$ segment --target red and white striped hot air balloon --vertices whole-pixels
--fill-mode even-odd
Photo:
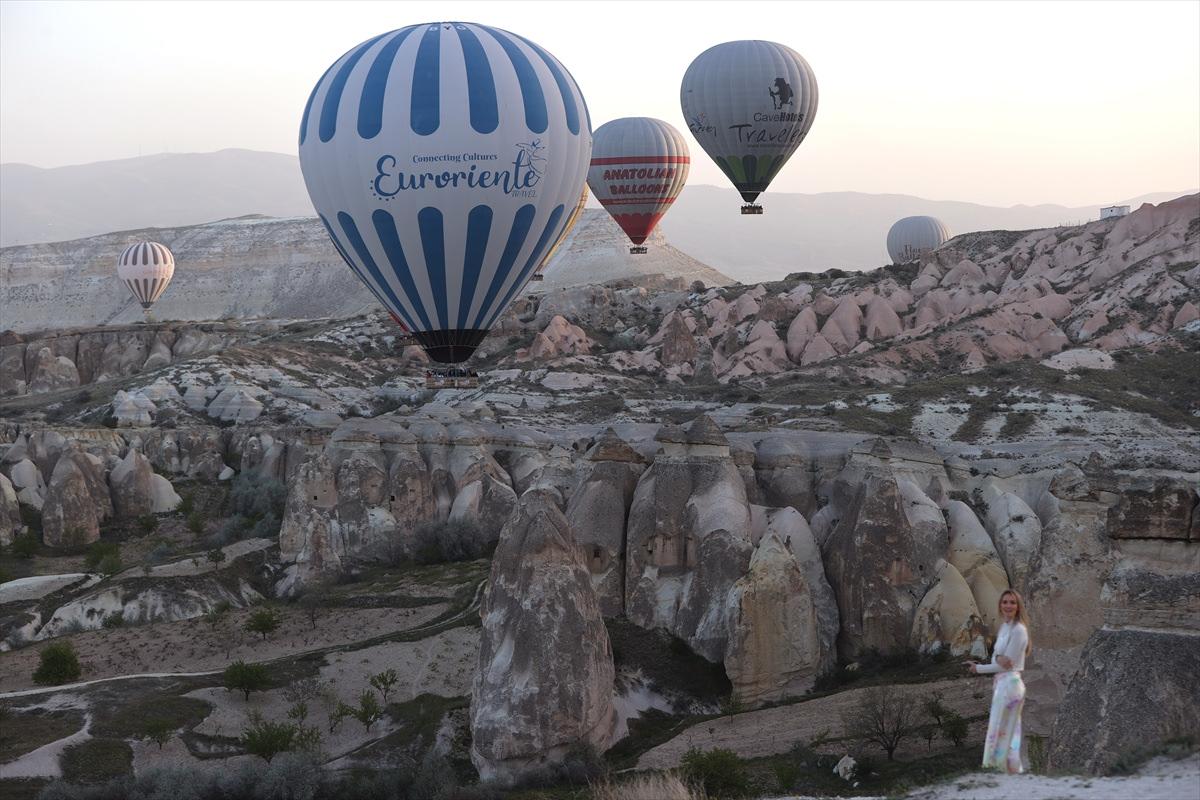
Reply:
[[[167,247],[155,242],[139,242],[129,246],[124,250],[117,263],[118,277],[125,282],[131,293],[141,305],[147,318],[151,307],[164,292],[172,278],[175,267],[174,257]]]
[[[613,217],[635,245],[629,249],[631,253],[645,253],[644,242],[685,185],[690,163],[688,148],[682,135],[668,123],[654,118],[632,117],[613,120],[601,126],[593,134],[593,148],[587,183],[597,199]]]

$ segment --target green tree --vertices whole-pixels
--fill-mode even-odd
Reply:
[[[317,590],[310,590],[300,597],[298,603],[310,622],[311,629],[315,629],[316,622],[321,609],[324,604],[324,594]]]
[[[206,556],[208,561],[212,564],[214,568],[219,568],[220,564],[226,560],[226,555],[222,548],[214,548],[208,552]]]
[[[232,607],[231,603],[227,600],[223,600],[218,603],[204,615],[205,620],[209,622],[210,626],[215,629],[219,623],[223,620]]]
[[[383,710],[376,698],[375,694],[369,690],[365,689],[360,696],[358,707],[351,709],[351,714],[363,725],[365,730],[369,731],[372,725],[382,716]]]
[[[15,537],[10,545],[11,553],[14,557],[24,559],[29,559],[36,555],[39,545],[37,536],[33,532],[28,532]]]
[[[115,557],[119,560],[119,546],[116,542],[100,541],[96,541],[89,546],[85,554],[84,561],[85,567],[89,570],[96,570],[106,558]]]
[[[189,531],[196,535],[200,535],[204,533],[207,521],[206,517],[202,512],[197,510],[188,514],[186,524]]]
[[[384,705],[388,703],[388,695],[394,688],[398,682],[398,675],[394,669],[390,669],[375,675],[370,678],[370,685],[380,692]]]
[[[243,627],[249,632],[260,634],[265,642],[269,635],[279,628],[282,621],[281,617],[271,608],[263,608],[253,612]]]
[[[264,690],[270,686],[270,679],[268,667],[262,664],[247,664],[240,660],[227,667],[223,674],[223,685],[229,690],[243,691],[247,702],[251,692]]]
[[[895,751],[903,740],[917,732],[916,706],[890,686],[878,686],[864,690],[858,702],[844,717],[845,728],[852,737],[877,745],[886,751],[889,760],[893,760]]]
[[[175,732],[174,726],[168,720],[153,718],[146,721],[143,727],[143,731],[144,737],[156,743],[160,751],[168,740],[169,741]]]
[[[702,788],[709,798],[742,797],[750,791],[749,776],[741,759],[732,751],[720,748],[705,752],[692,748],[683,757],[681,764],[682,772],[688,781]]]
[[[33,675],[34,682],[40,685],[60,685],[78,680],[81,674],[81,669],[76,652],[70,642],[55,642],[42,649],[39,664]]]
[[[145,535],[149,535],[157,529],[159,523],[157,518],[154,514],[148,513],[137,518],[136,524],[138,531]]]
[[[112,575],[121,571],[123,566],[119,555],[107,555],[101,560],[97,566],[97,571],[105,575]]]
[[[955,747],[959,747],[966,741],[969,731],[969,726],[968,721],[956,712],[951,710],[947,714],[942,725],[942,730],[944,737],[952,741]]]
[[[297,736],[297,726],[289,723],[278,723],[265,720],[255,711],[250,717],[251,725],[243,730],[240,742],[248,753],[264,758],[269,763],[279,753],[288,751],[294,748]]]

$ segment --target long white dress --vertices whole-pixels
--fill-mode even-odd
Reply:
[[[982,764],[986,768],[1001,768],[1010,773],[1024,772],[1020,758],[1021,740],[1021,716],[1025,695],[1025,686],[1021,678],[1028,642],[1028,631],[1022,623],[1005,623],[999,628],[991,663],[978,666],[976,672],[983,674],[995,674],[992,702]],[[1009,669],[1002,668],[998,660],[1001,655],[1012,660]]]

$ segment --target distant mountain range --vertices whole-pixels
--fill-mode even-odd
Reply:
[[[245,150],[223,150],[215,153],[167,154],[47,169],[20,164],[0,164],[0,246],[68,240],[122,230],[192,225],[251,214],[281,217],[314,216],[295,156]],[[904,195],[882,195],[848,192],[804,194],[766,192],[762,198],[764,216],[741,217],[738,196],[732,189],[695,184],[686,189],[660,227],[668,240],[677,249],[738,280],[751,281],[780,277],[788,272],[875,268],[887,261],[884,240],[889,226],[900,217],[925,213],[941,218],[954,233],[998,229],[1021,230],[1077,223],[1098,217],[1100,205],[1158,203],[1197,190],[1162,192],[1129,199],[1105,198],[1097,205],[1074,208],[1056,205],[997,207],[954,201],[935,201]]]

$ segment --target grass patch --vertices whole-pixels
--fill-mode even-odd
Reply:
[[[951,436],[951,440],[968,443],[974,443],[982,433],[984,425],[990,417],[992,412],[988,407],[980,405],[972,405],[967,417]]]
[[[642,712],[638,717],[631,718],[628,722],[629,730],[628,735],[619,741],[615,746],[605,753],[605,758],[615,771],[633,768],[641,754],[673,738],[702,717],[672,715],[658,709],[653,708]]]
[[[52,783],[51,779],[40,779],[0,779],[0,796],[8,800],[37,800],[43,788]]]
[[[132,750],[127,742],[118,739],[94,738],[66,749],[60,758],[63,777],[67,782],[90,784],[101,783],[131,772],[133,756]]]
[[[746,764],[754,787],[759,791],[821,796],[902,795],[912,789],[978,770],[979,747],[960,747],[916,759],[890,761],[873,755],[861,761],[868,768],[856,777],[857,787],[837,776],[832,769],[841,756],[817,754],[802,745],[785,754],[748,760]]]
[[[35,709],[28,712],[20,713],[9,712],[0,727],[0,763],[8,762],[37,748],[74,734],[83,727],[83,714],[75,710],[49,711],[42,709]]]
[[[153,695],[140,697],[132,702],[99,708],[94,719],[92,731],[95,736],[122,739],[143,737],[147,723],[152,720],[159,720],[167,723],[174,729],[190,729],[201,723],[213,710],[211,704],[200,699],[174,695]]]
[[[1036,415],[1028,411],[1007,413],[999,434],[1001,439],[1017,439],[1024,435],[1033,425],[1036,421]]]

